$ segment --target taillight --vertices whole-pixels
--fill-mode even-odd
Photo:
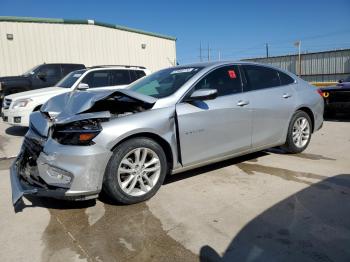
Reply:
[[[329,97],[329,92],[323,91],[321,89],[317,89],[317,93],[323,97],[325,98]]]

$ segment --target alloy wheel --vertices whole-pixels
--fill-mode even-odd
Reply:
[[[295,146],[299,148],[303,148],[308,142],[310,137],[310,133],[311,133],[309,121],[304,117],[299,117],[294,123],[292,133],[293,142]]]
[[[118,176],[118,182],[121,189],[127,194],[131,196],[140,196],[145,194],[151,190],[157,182],[160,176],[161,170],[161,166],[159,157],[153,150],[144,147],[140,147],[132,150],[126,154],[120,163],[117,174]]]

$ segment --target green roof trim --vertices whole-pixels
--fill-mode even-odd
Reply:
[[[20,22],[43,23],[47,23],[70,24],[86,24],[99,26],[116,29],[136,33],[152,36],[166,39],[175,41],[178,40],[174,37],[146,31],[131,28],[123,26],[106,23],[93,20],[70,19],[50,18],[42,18],[28,17],[6,16],[0,16],[0,22]]]

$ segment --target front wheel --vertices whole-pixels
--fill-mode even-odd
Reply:
[[[283,147],[287,152],[292,153],[300,153],[305,150],[310,142],[312,133],[312,127],[311,120],[309,116],[306,112],[302,111],[297,111],[293,116],[290,123],[288,130],[287,139],[285,144]]]
[[[167,163],[165,154],[161,146],[153,140],[146,138],[135,138],[122,143],[116,147],[106,169],[103,188],[107,195],[117,202],[125,204],[131,204],[147,200],[153,196],[159,189],[163,182],[167,172]]]

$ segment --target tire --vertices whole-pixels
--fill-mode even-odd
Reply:
[[[312,134],[312,123],[310,117],[306,112],[302,111],[297,111],[293,116],[291,120],[289,125],[287,137],[285,145],[282,148],[289,153],[293,153],[294,154],[303,152],[307,147],[310,142]],[[303,129],[303,124],[301,123],[305,123],[305,127]],[[293,140],[293,133],[295,138]]]
[[[124,204],[132,204],[144,201],[152,197],[158,191],[164,180],[168,170],[166,157],[164,151],[160,145],[153,140],[148,138],[133,138],[122,143],[115,148],[107,166],[105,173],[103,185],[103,189],[105,192],[113,201]],[[142,162],[143,158],[146,154],[146,159]]]

